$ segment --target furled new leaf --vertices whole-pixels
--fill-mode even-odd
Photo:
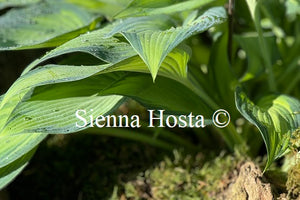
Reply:
[[[262,136],[266,146],[268,154],[268,161],[266,165],[265,170],[269,168],[273,161],[278,158],[285,154],[288,149],[289,145],[289,141],[291,136],[294,131],[300,127],[300,116],[298,112],[300,109],[300,101],[292,97],[286,95],[272,96],[268,96],[262,99],[258,105],[256,105],[250,101],[244,92],[238,87],[236,90],[236,105],[241,114],[251,123],[255,125],[259,130]]]

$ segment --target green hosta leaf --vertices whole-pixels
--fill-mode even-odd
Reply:
[[[16,175],[19,175],[26,166],[28,164],[24,164],[24,165],[14,171],[13,171],[6,175],[2,177],[0,177],[0,189],[2,189],[14,179],[18,176]]]
[[[121,33],[126,38],[141,57],[147,65],[149,69],[154,80],[156,76],[160,66],[162,62],[168,54],[173,49],[184,40],[192,35],[206,30],[212,26],[223,22],[226,18],[226,13],[224,8],[218,7],[210,9],[200,16],[191,22],[179,27],[175,28],[166,29],[166,25],[168,25],[168,19],[162,16],[151,16],[145,17],[129,18],[124,20],[120,20],[116,26],[111,32],[108,36],[109,37],[117,33]]]
[[[0,110],[2,110],[0,116],[2,117],[0,123],[0,131],[6,122],[12,110],[14,110],[17,105],[22,101],[26,100],[30,94],[31,89],[40,85],[52,84],[54,83],[72,81],[82,79],[92,75],[104,69],[108,65],[90,66],[83,67],[79,66],[64,66],[48,65],[30,72],[25,75],[20,77],[9,90],[5,95],[0,105]]]
[[[211,52],[209,61],[208,66],[208,73],[210,80],[210,84],[214,86],[214,90],[210,91],[211,92],[211,96],[215,96],[216,102],[220,102],[218,104],[223,106],[224,110],[225,109],[233,115],[237,109],[232,109],[232,105],[234,104],[234,100],[233,89],[237,81],[231,69],[230,62],[229,62],[227,54],[223,53],[227,51],[228,41],[228,33],[226,32],[220,36],[211,47]]]
[[[264,61],[262,57],[263,53],[262,54],[262,49],[256,47],[260,46],[259,45],[259,41],[257,40],[258,36],[257,34],[248,34],[244,35],[238,35],[234,36],[234,38],[241,46],[245,51],[247,55],[248,63],[247,71],[246,71],[244,75],[241,79],[240,81],[247,81],[254,78],[259,76],[260,74],[264,72]],[[278,55],[278,51],[276,47],[276,38],[272,35],[266,35],[264,36],[266,43],[266,47],[268,51],[272,53],[273,61],[274,62],[279,59],[277,55]]]
[[[24,107],[23,111],[18,110],[18,106],[24,106],[23,102],[30,98],[32,89],[38,86],[43,85],[77,80],[85,78],[94,74],[104,69],[107,65],[80,67],[82,66],[57,66],[49,65],[34,70],[19,78],[4,96],[0,105],[0,115],[1,119],[0,124],[0,162],[10,163],[27,152],[39,143],[47,134],[34,133],[29,132],[25,134],[15,136],[11,136],[12,129],[6,125],[11,123],[22,124],[28,124],[28,116],[22,116],[22,112],[26,109]],[[81,104],[72,104],[68,102],[75,107]],[[48,107],[53,106],[49,101]],[[112,105],[117,102],[111,100]],[[41,107],[35,110],[40,112]],[[107,105],[107,108],[112,108]],[[17,117],[19,119],[14,121]],[[16,110],[20,112],[16,113]],[[49,112],[46,108],[44,109]],[[98,102],[97,99],[94,100]],[[59,107],[58,104],[55,105]]]
[[[64,99],[60,99],[48,101],[47,100],[41,101],[32,101],[26,102],[17,107],[12,114],[5,127],[2,131],[7,135],[12,135],[28,133],[32,132],[53,133],[70,133],[74,132],[79,131],[79,128],[75,126],[75,122],[79,120],[75,117],[75,112],[79,109],[84,109],[90,112],[88,113],[95,116],[100,115],[104,115],[110,112],[122,100],[122,96],[111,95],[113,96],[103,96],[79,97],[75,97]]]
[[[95,76],[79,81],[71,82],[64,84],[58,84],[37,88],[31,98],[33,100],[41,100],[72,97],[73,96],[86,96],[98,93],[98,95],[118,94],[133,97],[141,95],[145,97],[138,97],[138,100],[144,99],[143,101],[144,105],[149,105],[153,101],[157,108],[161,101],[164,95],[165,109],[176,111],[182,111],[182,109],[187,112],[189,109],[184,109],[185,105],[190,109],[197,104],[197,106],[209,107],[205,104],[203,105],[199,99],[194,93],[190,91],[195,97],[195,103],[188,103],[184,95],[179,95],[185,93],[190,87],[187,77],[187,64],[189,56],[183,49],[176,48],[168,55],[162,64],[159,73],[160,75],[180,82],[187,87],[183,87],[180,83],[175,83],[163,85],[149,83],[148,80],[147,75],[137,74],[137,76],[142,76],[143,78],[132,77],[133,75],[127,77],[126,72],[122,77],[121,75],[112,73],[113,72],[121,71],[140,72],[148,72],[147,67],[139,56],[135,56],[118,63],[105,68],[101,71],[98,72],[98,74],[104,73],[108,75]],[[157,91],[165,91],[163,92],[158,92],[161,97],[157,97],[157,101],[150,95],[155,95],[155,91],[154,88],[158,88]],[[121,90],[113,90],[117,93],[109,92],[116,86],[125,87]],[[182,97],[182,99],[175,101],[173,99],[178,99],[177,95]],[[146,92],[149,86],[151,89],[151,93]],[[132,83],[131,90],[128,87]],[[169,101],[165,100],[172,96]],[[179,88],[184,88],[181,92]],[[190,101],[194,98],[190,97]],[[181,102],[186,102],[186,103],[179,103]],[[143,81],[144,79],[148,81]]]
[[[54,1],[48,1],[35,4],[29,7],[18,9],[12,9],[0,17],[0,50],[17,49],[22,49],[46,47],[52,47],[63,43],[89,30],[94,28],[96,17],[82,9],[71,4],[67,4],[60,1],[52,0]]]
[[[34,3],[40,2],[42,0],[0,0],[0,9],[6,8],[9,7],[22,6]]]
[[[51,58],[65,54],[70,53],[79,52],[83,52],[88,53],[106,62],[113,64],[118,63],[107,68],[106,72],[115,71],[121,71],[119,70],[127,71],[146,72],[148,71],[146,65],[142,63],[141,64],[142,60],[132,56],[137,54],[128,43],[120,41],[119,39],[113,37],[107,38],[103,38],[114,26],[109,26],[100,30],[94,31],[80,36],[60,46],[49,52],[41,58],[36,60],[32,63],[24,70],[23,75],[35,67],[39,64]],[[175,78],[177,77],[186,78],[187,74],[187,63],[189,59],[189,55],[183,50],[187,47],[182,46],[173,50],[166,58],[166,62],[162,62],[162,68],[159,73],[170,78]]]
[[[265,70],[267,71],[268,75],[268,85],[271,91],[276,91],[276,84],[272,65],[271,54],[270,50],[267,47],[267,43],[264,37],[263,31],[261,25],[260,8],[263,9],[262,5],[262,1],[252,0],[246,0],[247,3],[250,11],[251,16],[255,26],[255,28],[258,34],[258,38],[259,46],[261,50],[264,63]]]
[[[29,160],[32,156],[35,150],[35,148],[48,134],[32,133],[27,133],[29,134],[17,135],[12,136],[0,134],[0,190],[4,187],[16,177],[24,168],[27,164]]]
[[[180,113],[188,113],[194,111],[197,113],[202,113],[207,116],[211,111],[209,107],[191,90],[176,81],[160,77],[157,80],[154,84],[150,82],[151,77],[145,73],[144,75],[138,74],[127,76],[112,85],[111,87],[101,91],[101,94],[118,94],[130,97],[140,102],[147,107],[152,108],[159,108],[167,110],[171,112]],[[164,101],[164,104],[160,103]],[[185,98],[188,96],[190,98]]]
[[[174,79],[180,82],[184,82],[186,80],[187,76],[187,63],[189,59],[189,57],[188,53],[183,50],[179,48],[176,48],[171,52],[169,54],[161,64],[160,70],[159,70],[158,74],[169,78]],[[105,70],[106,72],[117,71],[124,71],[141,72],[145,73],[149,72],[146,65],[145,64],[141,58],[137,56],[135,56],[120,62]]]
[[[300,107],[300,101],[287,95],[271,96],[266,97],[261,100],[259,106],[250,101],[246,95],[241,89],[242,88],[237,88],[236,93],[236,105],[241,114],[250,122],[256,126],[259,130],[264,140],[267,149],[268,155],[268,161],[265,170],[269,167],[274,160],[282,156],[287,150],[289,146],[289,141],[291,136],[294,131],[300,127],[300,117],[299,113]]]
[[[74,132],[80,130],[75,126],[76,120],[74,113],[82,107],[89,109],[94,109],[91,113],[96,115],[103,114],[103,115],[112,110],[122,98],[121,96],[106,96],[104,97],[76,97],[62,100],[25,102],[25,103],[18,104],[19,99],[10,98],[14,109],[10,108],[10,104],[4,104],[4,106],[1,110],[2,118],[4,120],[8,117],[10,117],[1,130],[0,135],[0,167],[5,166],[19,158],[40,143],[47,135],[47,133],[63,133]],[[5,121],[1,121],[2,125]]]
[[[76,120],[75,113],[77,109],[94,109],[90,113],[96,115],[105,114],[112,110],[123,97],[118,96],[107,96],[103,97],[77,97],[65,99],[49,101],[37,101],[31,102],[31,101],[23,103],[13,110],[8,121],[2,129],[0,133],[0,167],[12,162],[30,150],[42,141],[47,135],[47,133],[66,133],[75,132],[80,129],[75,126]]]
[[[110,64],[94,66],[83,66],[49,65],[39,67],[24,74],[18,79],[5,95],[1,97],[0,111],[1,115],[0,128],[0,166],[5,166],[13,162],[40,143],[49,133],[69,133],[81,130],[75,126],[76,120],[75,113],[77,109],[94,109],[89,114],[97,115],[106,114],[112,110],[124,96],[132,97],[147,105],[159,108],[162,99],[167,104],[166,109],[181,112],[185,112],[199,106],[199,113],[201,105],[196,95],[190,95],[190,91],[185,87],[179,83],[168,79],[164,79],[156,84],[153,84],[150,77],[146,74],[129,74],[126,72],[118,72],[122,74],[109,73],[109,72],[122,71],[146,72],[147,68],[145,64],[139,56],[134,56],[116,64]],[[176,49],[170,53],[163,63],[161,73],[162,75],[176,79],[186,80],[187,63],[189,58],[187,53],[181,49]],[[35,98],[39,95],[45,99],[41,99]],[[163,94],[157,96],[156,91]],[[188,100],[184,97],[191,96]],[[57,86],[68,86],[66,87],[55,87]],[[43,87],[48,88],[43,91]],[[102,75],[95,74],[105,73]]]
[[[47,53],[41,58],[36,60],[32,63],[24,70],[23,74],[27,73],[30,70],[35,67],[40,63],[51,58],[69,53],[80,52],[88,53],[106,62],[111,63],[116,63],[120,61],[128,58],[132,56],[136,55],[136,53],[128,43],[120,41],[118,38],[112,37],[108,38],[104,38],[107,33],[110,32],[113,26],[107,26],[105,28],[87,33],[73,39]]]
[[[78,120],[75,116],[76,109],[88,109],[92,115],[104,115],[111,111],[122,98],[121,96],[107,96],[105,97],[80,97],[49,101],[39,101],[27,102],[23,104],[14,111],[10,120],[0,134],[0,167],[6,168],[8,164],[14,169],[19,162],[17,160],[33,149],[36,146],[46,137],[48,133],[67,133],[81,130],[75,125]],[[13,171],[11,175],[3,180],[0,179],[0,186],[20,172],[20,170]]]
[[[256,13],[257,0],[246,0],[247,4],[249,8],[250,13],[253,21],[256,21],[256,18],[255,20],[256,16],[255,17]]]
[[[179,0],[134,0],[130,3],[129,7],[151,7],[155,8],[169,5],[175,3],[179,2],[177,1]]]
[[[1,168],[15,161],[30,151],[40,143],[47,135],[48,134],[36,133],[31,133],[16,135],[6,135],[1,132],[0,137],[0,146],[1,144],[0,151],[0,166]]]
[[[208,106],[200,101],[198,96],[190,91],[195,98],[190,97],[190,100],[194,99],[196,103],[188,103],[185,97],[187,95],[179,95],[188,92],[188,88],[193,89],[189,83],[187,76],[187,64],[189,57],[185,51],[179,48],[176,48],[170,53],[163,62],[159,71],[160,75],[178,81],[186,86],[184,87],[178,83],[167,84],[165,85],[151,84],[147,81],[143,81],[148,75],[144,74],[142,79],[130,76],[130,78],[125,75],[121,76],[112,72],[122,71],[139,72],[148,72],[147,67],[139,56],[134,56],[115,64],[107,65],[103,70],[99,70],[98,74],[109,73],[108,75],[94,76],[85,79],[81,81],[69,82],[70,83],[49,85],[35,89],[34,93],[30,100],[46,100],[79,96],[87,96],[96,94],[101,95],[106,95],[117,94],[135,98],[139,100],[143,99],[143,105],[152,105],[151,102],[158,107],[164,94],[164,101],[166,105],[165,108],[172,111],[183,111],[187,112],[194,107],[203,107],[208,108]],[[155,101],[151,95],[155,95],[154,87],[159,89],[156,90],[165,92],[158,92],[161,96]],[[121,90],[113,90],[117,93],[107,92],[118,86],[125,88]],[[145,89],[149,87],[151,88],[151,93],[147,93]],[[131,85],[132,91],[128,89],[130,83]],[[174,96],[167,101],[166,98]],[[185,105],[190,109],[184,109]],[[182,96],[183,99],[175,96]],[[174,99],[179,99],[181,100],[174,101]],[[80,66],[84,68],[89,66]],[[140,73],[136,76],[142,76]],[[183,87],[182,91],[178,90]],[[179,103],[181,102],[187,102],[185,103]]]
[[[164,14],[168,14],[185,11],[195,9],[205,5],[214,1],[215,0],[192,0],[180,2],[176,1],[172,1],[175,3],[167,2],[169,4],[166,4],[162,1],[147,1],[139,0],[137,1],[133,1],[128,7],[128,8],[123,11],[116,16],[116,18],[132,17],[141,16],[153,15]]]
[[[26,166],[33,155],[36,149],[37,148],[33,148],[31,151],[25,154],[11,164],[0,167],[0,188],[3,188],[17,176],[24,168]]]
[[[67,0],[65,1],[81,6],[79,7],[83,7],[88,10],[95,13],[99,13],[110,19],[111,19],[118,13],[127,7],[127,5],[132,1],[130,0],[83,0],[85,1],[79,0]]]
[[[52,99],[61,99],[79,95],[97,94],[98,96],[117,95],[127,96],[136,100],[151,109],[164,109],[171,113],[189,114],[191,111],[208,116],[213,113],[212,109],[201,100],[193,91],[176,81],[163,77],[159,76],[154,84],[149,75],[150,74],[126,72],[114,72],[112,73],[107,73],[87,78],[79,81],[69,82],[38,87],[33,94],[32,101],[36,101]],[[160,103],[164,101],[164,104]]]

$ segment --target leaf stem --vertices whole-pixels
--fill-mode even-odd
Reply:
[[[256,6],[254,16],[254,21],[255,27],[259,37],[259,43],[260,47],[262,50],[263,58],[265,65],[266,71],[268,75],[268,83],[269,87],[272,92],[276,92],[277,88],[274,76],[271,60],[271,56],[266,44],[265,38],[264,38],[262,29],[260,25],[260,15],[258,10],[261,1],[259,1]]]
[[[219,107],[217,103],[211,98],[210,97],[205,91],[197,82],[193,76],[191,76],[187,79],[185,79],[181,81],[180,82],[188,88],[190,89],[202,99],[212,110],[216,110],[220,108]]]
[[[229,0],[228,7],[228,28],[229,32],[228,37],[228,45],[227,47],[229,63],[232,64],[233,55],[232,52],[232,41],[233,33],[233,29],[234,23],[233,25],[234,15],[234,2],[235,4],[234,0]]]
[[[231,123],[229,123],[227,127],[223,128],[222,130],[219,128],[215,127],[214,131],[215,130],[220,134],[231,151],[234,151],[234,148],[239,145],[244,145],[244,143],[243,139],[240,134],[238,134],[233,124]]]
[[[296,77],[292,78],[294,79],[290,81],[290,82],[286,88],[284,92],[284,94],[288,94],[299,85],[298,82],[300,82],[300,73],[298,73]]]

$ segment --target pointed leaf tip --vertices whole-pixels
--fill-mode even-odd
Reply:
[[[189,23],[183,23],[183,25],[176,27],[172,21],[164,15],[147,16],[139,17],[131,17],[118,22],[112,30],[107,36],[111,36],[117,33],[121,33],[126,38],[130,44],[139,55],[148,67],[154,80],[161,64],[168,54],[183,41],[195,34],[203,32],[213,26],[221,23],[226,20],[226,13],[223,7],[216,7],[208,10],[198,17],[193,17],[194,20],[189,20]]]

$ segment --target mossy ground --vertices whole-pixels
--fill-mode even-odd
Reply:
[[[227,196],[233,194],[232,188],[228,189],[230,185],[234,185],[239,175],[239,168],[249,159],[236,152],[234,155],[226,155],[223,153],[211,160],[207,161],[205,156],[201,153],[194,156],[188,155],[184,155],[178,151],[174,151],[174,159],[172,160],[168,157],[166,158],[153,168],[142,173],[133,181],[125,183],[124,187],[124,191],[121,195],[122,199],[142,200],[143,199],[185,199],[189,200],[206,199],[240,199],[238,195],[237,198],[231,198],[234,196]],[[240,191],[235,188],[234,191]],[[225,194],[229,192],[230,194]]]
[[[270,172],[278,170],[274,165],[271,171],[262,176],[259,167],[263,167],[263,161],[259,160],[254,161],[237,151],[233,154],[224,153],[206,152],[191,154],[187,153],[182,150],[176,150],[172,153],[168,152],[143,144],[122,139],[92,135],[78,134],[64,136],[60,135],[52,136],[43,142],[29,165],[17,179],[6,188],[10,200],[29,199],[57,200],[64,199],[94,200],[98,199],[145,200],[182,199],[188,200],[209,199],[238,199],[249,192],[252,183],[265,194],[272,187],[272,194],[274,199],[299,199],[300,184],[300,164],[294,165],[288,172],[287,186],[281,177],[287,177],[286,172],[281,176],[275,176]],[[246,188],[242,183],[249,183],[250,187]],[[243,167],[247,162],[250,167]],[[235,191],[243,191],[236,195]],[[280,183],[285,188],[280,188]]]

